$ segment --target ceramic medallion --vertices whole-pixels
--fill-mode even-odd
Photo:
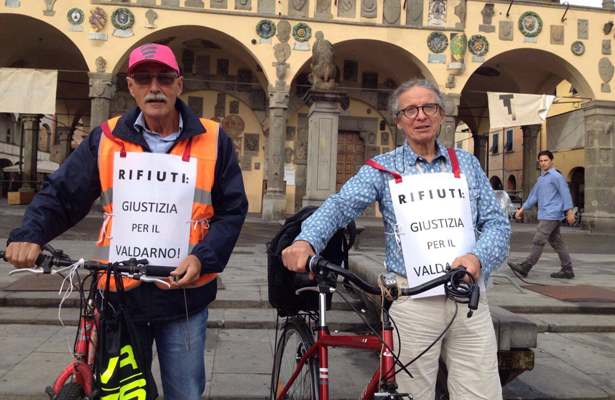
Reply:
[[[469,51],[474,55],[478,56],[482,56],[488,52],[489,48],[489,44],[485,36],[481,35],[473,35],[470,39],[468,45]]]
[[[73,8],[68,11],[67,16],[68,22],[72,25],[78,25],[83,23],[84,21],[84,13],[81,9],[77,8]]]
[[[297,23],[293,28],[293,36],[297,42],[304,42],[308,41],[311,37],[311,29],[307,24],[303,23]]]
[[[539,15],[531,11],[523,13],[519,19],[519,23],[518,23],[520,31],[527,37],[534,37],[540,34],[543,24],[542,20]]]
[[[580,56],[584,54],[585,50],[585,46],[583,42],[579,41],[575,41],[571,46],[572,53],[577,56]]]
[[[448,46],[448,39],[444,33],[440,32],[433,32],[428,36],[427,41],[428,48],[434,53],[442,53]]]
[[[256,32],[258,36],[264,39],[269,39],[275,35],[276,31],[276,27],[274,23],[270,20],[264,19],[260,21],[259,21],[256,27]]]

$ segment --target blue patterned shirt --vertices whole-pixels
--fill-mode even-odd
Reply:
[[[388,181],[393,179],[392,175],[369,166],[364,166],[344,185],[339,193],[331,195],[315,213],[303,223],[301,234],[295,239],[309,242],[317,254],[325,248],[328,241],[336,231],[360,215],[373,201],[378,201],[383,218],[386,235],[386,269],[406,277],[406,271],[402,253],[393,234],[396,221]],[[500,267],[508,255],[509,241],[511,230],[509,222],[503,211],[498,204],[488,179],[474,156],[460,149],[455,149],[462,174],[466,175],[471,199],[471,209],[474,227],[477,233],[477,244],[472,252],[480,261],[485,281],[493,271]],[[452,169],[448,153],[443,145],[436,139],[438,151],[435,158],[430,162],[416,154],[405,141],[403,146],[388,153],[376,156],[374,160],[388,170],[397,172],[404,176],[425,173],[441,173],[443,161],[446,172],[451,173]]]

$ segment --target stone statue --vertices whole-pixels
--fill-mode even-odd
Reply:
[[[104,73],[106,68],[106,60],[101,56],[99,56],[95,61],[97,69],[97,72],[102,73]]]
[[[311,66],[312,71],[309,75],[309,80],[312,84],[312,88],[316,90],[338,90],[338,85],[335,81],[336,73],[336,69],[334,56],[331,43],[329,41],[324,39],[324,34],[320,31],[315,34],[316,40],[313,46],[313,54]]]

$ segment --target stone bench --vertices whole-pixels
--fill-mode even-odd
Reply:
[[[531,349],[537,347],[537,324],[497,306],[490,306],[491,314],[498,344],[498,360],[502,385],[506,384],[524,371],[533,369],[534,361],[534,354]],[[378,276],[384,271],[382,263],[376,255],[364,253],[349,256],[349,269],[363,280],[373,285],[377,285]],[[370,301],[364,301],[372,320],[380,321],[380,309]],[[466,312],[461,309],[458,317],[465,316]]]

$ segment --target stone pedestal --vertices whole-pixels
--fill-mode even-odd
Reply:
[[[90,90],[89,97],[92,98],[91,107],[90,125],[92,129],[98,126],[103,122],[110,118],[111,101],[115,93],[117,80],[117,76],[109,73],[88,72]]]
[[[274,221],[286,218],[286,197],[283,186],[284,178],[284,158],[286,126],[286,113],[289,101],[289,88],[283,82],[279,82],[282,84],[275,87],[271,86],[269,90],[270,100],[270,119],[268,147],[267,184],[267,190],[263,198],[263,206],[262,217],[264,221]]]
[[[593,101],[584,105],[585,115],[585,209],[582,218],[582,228],[596,232],[615,233],[615,102],[609,101]]]
[[[542,125],[538,124],[533,125],[527,125],[521,127],[523,134],[523,166],[522,189],[522,198],[525,203],[532,189],[536,183],[537,177],[536,167],[537,159],[537,137],[541,130]],[[537,223],[537,213],[533,210],[524,210],[523,217],[524,222],[531,223]]]
[[[59,157],[59,164],[62,165],[67,159],[71,152],[71,146],[73,135],[74,130],[72,127],[64,126],[58,126],[57,129],[56,134],[59,135],[60,140]]]
[[[488,165],[487,160],[487,153],[488,155],[487,149],[489,137],[488,135],[481,135],[475,134],[477,135],[473,135],[474,143],[474,155],[479,161],[481,167],[486,174]]]
[[[337,152],[337,147],[339,120],[339,104],[346,97],[346,93],[341,91],[321,91],[310,89],[304,97],[304,101],[310,108],[308,116],[307,182],[306,187],[306,194],[303,201],[303,206],[312,205],[321,205],[328,196],[336,192]]]
[[[42,116],[37,114],[26,114],[22,116],[23,126],[23,143],[24,147],[23,152],[23,173],[22,178],[24,182],[22,186],[19,190],[21,192],[32,193],[36,193],[37,169],[37,160],[39,136],[39,130],[40,120]]]
[[[458,111],[458,107],[460,103],[461,94],[447,94],[443,96],[445,99],[446,115],[440,129],[440,134],[438,138],[443,145],[447,148],[455,148],[455,132],[458,121],[457,119]]]

